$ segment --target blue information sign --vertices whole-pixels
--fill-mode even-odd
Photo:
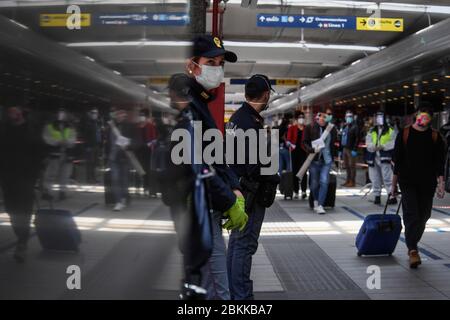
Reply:
[[[185,13],[131,13],[127,14],[101,14],[95,15],[95,24],[100,25],[120,25],[118,26],[127,25],[156,25],[179,26],[183,26],[189,24],[189,15]]]
[[[257,27],[280,27],[303,28],[333,29],[356,29],[356,17],[352,16],[322,16],[300,15],[281,15],[261,14],[257,14]]]

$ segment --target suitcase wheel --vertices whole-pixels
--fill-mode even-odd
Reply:
[[[362,255],[359,251],[357,254],[358,257],[361,257]]]

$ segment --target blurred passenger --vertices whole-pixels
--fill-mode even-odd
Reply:
[[[108,160],[111,173],[111,182],[115,205],[113,209],[115,211],[120,211],[125,208],[128,200],[129,177],[130,171],[130,161],[125,151],[135,149],[138,142],[136,135],[136,131],[133,125],[127,121],[127,113],[125,109],[118,108],[113,114],[112,124],[119,130],[118,135],[117,136],[110,124],[108,135]]]
[[[304,163],[307,157],[307,152],[303,149],[302,144],[305,126],[305,115],[303,112],[299,112],[294,120],[294,124],[289,127],[287,135],[287,144],[289,147],[291,154],[292,164],[293,178],[294,198],[298,199],[299,196],[300,182],[296,175]],[[307,175],[305,174],[302,179],[301,184],[302,195],[302,199],[306,199],[307,195],[306,193],[307,189]]]
[[[345,122],[346,124],[342,132],[341,142],[343,149],[343,157],[344,165],[347,171],[347,175],[346,182],[341,186],[348,187],[355,187],[356,183],[356,159],[358,155],[357,151],[359,139],[359,132],[357,124],[354,121],[354,116],[351,111],[347,111],[345,117]]]
[[[372,183],[372,192],[374,196],[374,204],[381,204],[381,194],[382,186],[383,184],[389,194],[391,189],[392,175],[392,166],[391,162],[395,144],[396,134],[394,129],[385,122],[385,114],[382,112],[377,112],[375,116],[375,121],[376,125],[370,129],[366,136],[367,156],[366,160],[369,167],[369,176]],[[389,204],[397,204],[397,199],[393,197],[387,200]]]
[[[314,142],[320,139],[328,124],[326,121],[326,114],[322,112],[318,112],[315,118],[315,122],[307,126],[306,126],[303,139],[303,148],[310,154],[316,154],[309,168],[310,190],[313,196],[314,202],[314,211],[319,214],[325,214],[326,212],[323,207],[327,196],[329,179],[329,175],[332,165],[335,152],[335,145],[337,134],[336,128],[332,129],[323,143],[322,146],[313,147],[313,142]]]
[[[278,174],[268,175],[261,173],[262,164],[258,161],[254,164],[250,161],[250,153],[260,153],[259,148],[268,141],[257,140],[256,145],[250,145],[249,140],[244,143],[245,163],[234,164],[230,166],[239,178],[245,199],[245,209],[250,219],[243,229],[233,229],[229,239],[227,262],[231,300],[254,300],[253,282],[250,278],[252,263],[252,256],[256,253],[261,229],[265,215],[265,209],[271,206],[274,199],[279,178]],[[231,117],[228,123],[232,130],[253,131],[257,133],[263,129],[264,120],[259,113],[267,109],[272,89],[269,77],[258,74],[252,76],[245,85],[245,97],[246,101]]]
[[[230,299],[228,283],[226,260],[226,248],[222,233],[222,217],[229,218],[227,226],[232,229],[244,227],[248,218],[242,206],[244,199],[240,190],[239,181],[231,169],[225,164],[213,164],[215,173],[210,184],[209,192],[212,198],[212,208],[214,212],[211,217],[213,234],[213,250],[210,258],[202,270],[203,286],[208,290],[207,299]],[[237,61],[237,56],[232,52],[225,50],[222,40],[216,37],[206,35],[196,37],[193,42],[191,57],[187,62],[186,70],[190,78],[189,87],[189,95],[191,99],[190,108],[193,114],[194,119],[202,121],[202,131],[217,127],[208,108],[208,103],[215,99],[213,90],[220,86],[224,78],[224,65],[225,61],[233,62]],[[209,144],[203,143],[202,150]]]
[[[279,171],[280,175],[283,171],[290,171],[292,170],[291,166],[291,162],[289,152],[289,150],[287,146],[287,134],[289,123],[289,119],[286,117],[282,117],[284,118],[279,120],[279,124],[273,127],[273,129],[275,129],[279,130],[279,153],[280,157],[279,162]]]
[[[447,192],[450,192],[450,118],[449,121],[439,129],[446,143],[446,152],[445,171],[445,183],[446,187],[445,188]]]
[[[201,287],[201,269],[207,261],[211,253],[209,248],[202,240],[202,236],[205,236],[204,232],[195,212],[196,208],[189,200],[192,196],[194,188],[195,178],[195,173],[193,168],[190,164],[180,165],[175,165],[170,159],[171,150],[176,144],[172,143],[167,153],[168,160],[166,168],[159,174],[155,172],[156,179],[161,188],[162,198],[163,202],[170,207],[170,211],[177,235],[178,245],[180,250],[183,255],[183,271],[184,276],[181,294],[181,298],[186,299],[201,299],[206,297],[206,290]],[[188,93],[188,89],[190,78],[184,74],[174,74],[169,81],[169,94],[171,102],[171,107],[178,112],[177,120],[174,130],[181,128],[189,128],[193,114],[189,107],[191,99]],[[212,238],[212,233],[210,229],[207,229],[207,238]]]
[[[81,124],[81,128],[80,133],[84,141],[84,151],[86,163],[86,174],[87,182],[90,183],[97,184],[98,182],[96,172],[102,148],[102,132],[101,123],[99,119],[99,113],[97,108],[92,108],[87,114],[87,118]]]
[[[52,190],[52,185],[55,183],[59,184],[59,200],[64,200],[66,197],[67,188],[73,167],[73,158],[69,150],[75,147],[77,136],[76,130],[70,121],[69,116],[66,110],[62,108],[58,110],[55,120],[49,123],[44,127],[43,136],[43,140],[49,147],[49,155],[46,169],[44,174],[43,193],[43,199],[49,200],[53,199]]]
[[[427,222],[431,215],[433,199],[435,192],[439,198],[443,198],[445,194],[444,179],[445,144],[439,132],[431,128],[432,112],[428,106],[423,103],[418,109],[415,123],[411,126],[406,127],[397,135],[394,152],[394,171],[391,194],[395,195],[397,191],[397,183],[399,183],[402,194],[403,220],[405,227],[405,240],[408,251],[410,268],[417,268],[421,263],[418,246],[425,229]]]
[[[6,211],[10,217],[12,227],[17,239],[14,257],[18,262],[24,262],[28,240],[30,235],[30,225],[33,208],[34,190],[43,157],[43,144],[33,127],[27,121],[20,107],[9,107],[7,111],[5,122],[0,128],[0,150],[2,150],[2,155],[0,158],[0,180],[3,192],[4,202]]]
[[[139,124],[138,124],[141,143],[137,151],[137,157],[141,165],[147,173],[142,177],[140,177],[139,182],[138,188],[143,188],[145,194],[150,195],[149,191],[150,181],[150,164],[152,153],[153,148],[156,143],[156,129],[154,125],[149,118],[149,109],[144,109],[140,111],[139,118]]]

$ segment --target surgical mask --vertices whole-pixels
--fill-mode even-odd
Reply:
[[[97,120],[98,118],[98,113],[94,112],[90,114],[91,119],[93,120]]]
[[[66,119],[66,113],[64,112],[58,112],[58,113],[57,117],[58,121],[65,121]]]
[[[224,71],[222,66],[217,66],[201,65],[201,66],[194,62],[194,64],[198,65],[201,69],[202,70],[200,75],[196,75],[195,77],[198,83],[200,84],[207,90],[213,89],[219,87],[224,78]]]
[[[376,119],[376,124],[379,126],[383,126],[384,124],[384,117],[382,116],[377,116]]]
[[[327,115],[325,121],[326,119],[327,124],[328,123],[332,121],[333,117],[332,115]]]
[[[346,122],[347,124],[351,124],[353,121],[353,117],[346,117]]]
[[[298,118],[297,120],[300,125],[304,125],[305,121],[305,119],[303,118]]]
[[[146,117],[144,116],[140,116],[139,119],[140,122],[145,122],[146,121]]]
[[[421,127],[426,127],[430,124],[431,120],[431,118],[429,114],[425,113],[419,113],[416,119],[416,124]]]

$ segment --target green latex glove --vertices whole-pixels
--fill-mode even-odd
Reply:
[[[228,219],[223,226],[224,229],[230,230],[238,228],[240,232],[243,230],[248,220],[248,216],[245,212],[245,201],[244,197],[238,196],[234,205],[228,210],[223,214],[230,219]]]

